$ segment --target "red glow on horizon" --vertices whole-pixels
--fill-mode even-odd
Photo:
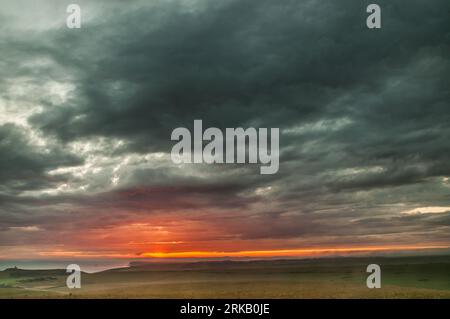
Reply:
[[[49,251],[40,253],[40,257],[65,257],[88,258],[114,258],[123,259],[127,258],[140,259],[153,258],[158,259],[173,258],[177,259],[190,258],[246,258],[244,257],[253,258],[290,257],[328,256],[329,255],[359,253],[384,252],[390,252],[411,251],[437,249],[449,249],[450,245],[437,245],[396,245],[356,247],[340,247],[318,248],[285,249],[263,250],[227,251],[183,251],[161,252],[145,252],[140,254],[116,253],[103,253],[76,251]]]

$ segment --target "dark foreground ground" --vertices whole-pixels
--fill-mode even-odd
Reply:
[[[67,276],[64,270],[32,270],[10,269],[0,272],[0,298],[450,298],[450,256],[402,257],[344,258],[299,260],[258,261],[181,263],[171,264],[134,264],[129,268],[114,269],[92,274],[82,273],[82,289],[68,289],[65,284]],[[382,287],[378,289],[367,289],[366,284],[366,266],[372,263],[380,264],[382,271]]]

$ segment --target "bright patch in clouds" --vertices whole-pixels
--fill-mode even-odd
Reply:
[[[436,214],[450,212],[450,207],[420,207],[411,210],[405,211],[402,212],[402,214],[412,215],[421,214]]]

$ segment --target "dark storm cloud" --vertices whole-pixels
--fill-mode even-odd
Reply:
[[[138,186],[90,195],[84,194],[60,194],[56,196],[49,194],[45,194],[37,196],[0,196],[0,202],[3,202],[4,213],[0,222],[0,226],[5,228],[23,225],[35,225],[45,228],[52,228],[65,227],[70,223],[72,227],[76,225],[81,225],[86,229],[91,228],[104,227],[137,218],[148,217],[162,212],[168,215],[178,214],[180,212],[206,212],[212,216],[217,216],[220,212],[239,211],[245,214],[252,204],[258,202],[258,198],[251,196],[240,196],[239,192],[245,187],[237,184],[191,183],[189,184],[175,184],[171,186]]]
[[[2,154],[0,178],[3,191],[49,188],[53,183],[45,173],[50,169],[81,164],[64,146],[77,141],[91,141],[94,137],[117,138],[125,141],[124,146],[113,150],[106,148],[97,150],[108,156],[171,151],[170,132],[178,126],[191,127],[194,119],[202,119],[205,127],[278,127],[282,130],[280,172],[273,176],[258,176],[254,167],[216,165],[201,172],[211,173],[208,183],[194,174],[181,175],[162,167],[136,168],[123,178],[121,187],[92,194],[26,196],[21,198],[2,197],[9,213],[4,225],[57,224],[95,214],[93,225],[121,220],[120,208],[147,214],[161,210],[243,210],[237,218],[224,220],[222,227],[232,229],[243,239],[321,236],[358,236],[432,231],[433,225],[448,226],[448,216],[391,217],[403,209],[384,210],[381,204],[430,205],[449,205],[448,188],[441,180],[450,174],[450,91],[448,1],[380,1],[383,22],[381,30],[368,30],[365,25],[367,1],[228,0],[224,1],[199,1],[190,7],[177,1],[160,1],[149,6],[141,3],[103,12],[85,23],[81,30],[53,29],[21,38],[0,37],[3,60],[0,88],[6,87],[5,79],[15,76],[68,80],[75,88],[63,101],[50,100],[37,94],[24,98],[29,103],[39,101],[43,109],[28,118],[28,124],[45,136],[57,139],[50,153],[40,154],[14,126],[7,124],[0,128],[0,146]],[[34,56],[46,57],[55,63],[50,66],[15,66],[14,62],[29,59]],[[215,214],[205,221],[214,224],[223,221]],[[38,201],[45,212],[27,207]],[[273,187],[268,194],[256,195],[267,186]],[[72,217],[55,218],[68,209]],[[439,229],[434,238],[443,238],[446,230]],[[65,176],[55,177],[59,183]]]
[[[179,5],[162,3],[159,11],[152,7],[147,10],[126,11],[114,19],[114,28],[109,20],[97,24],[85,33],[64,32],[56,37],[57,43],[71,43],[62,47],[65,54],[59,54],[61,65],[80,60],[79,67],[86,70],[86,76],[80,84],[77,101],[70,101],[79,107],[74,111],[67,106],[57,111],[46,112],[34,118],[34,123],[66,140],[90,134],[107,134],[128,136],[161,137],[165,141],[173,126],[186,125],[196,118],[204,118],[212,125],[233,127],[259,118],[258,113],[262,114],[261,122],[276,121],[289,125],[290,119],[303,120],[312,114],[322,116],[327,103],[335,98],[338,89],[355,85],[355,80],[370,79],[369,73],[372,62],[378,53],[374,52],[383,39],[369,37],[363,28],[354,33],[344,31],[360,18],[356,6],[344,6],[348,13],[338,5],[315,3],[313,8],[304,3],[290,1],[280,4],[269,1],[226,1],[219,5],[213,3],[205,10],[185,13]],[[352,59],[353,42],[369,45],[357,62]],[[327,14],[326,23],[321,18],[306,24],[304,18],[309,14]],[[324,43],[317,43],[317,36],[310,31],[318,32]],[[70,47],[74,48],[75,55],[65,52]],[[147,21],[148,28],[143,28],[141,21]],[[78,116],[83,116],[79,121],[71,121]],[[139,21],[139,23],[123,23],[126,21]],[[152,21],[161,22],[156,27]],[[151,143],[144,139],[145,146]]]
[[[49,170],[64,166],[73,166],[81,164],[82,160],[73,155],[66,152],[60,148],[54,147],[44,150],[40,149],[29,142],[27,136],[22,133],[19,128],[11,124],[0,125],[0,189],[5,192],[22,190],[54,187],[59,182],[64,180],[64,176],[50,176],[46,174]]]
[[[102,209],[107,208],[122,210],[144,210],[148,213],[155,211],[191,210],[224,208],[222,209],[246,209],[248,205],[256,200],[253,198],[243,198],[238,196],[237,191],[243,186],[235,185],[206,185],[183,185],[167,187],[137,187],[129,189],[125,189],[110,193],[106,193],[91,199],[89,203]]]
[[[449,134],[448,91],[444,83],[449,83],[450,65],[445,57],[448,47],[447,17],[441,9],[449,5],[442,1],[406,6],[398,2],[383,4],[383,32],[369,32],[364,25],[364,4],[356,5],[350,1],[341,2],[287,1],[280,2],[247,0],[205,4],[198,11],[186,12],[181,5],[164,3],[147,9],[126,10],[114,17],[114,21],[98,19],[86,32],[61,31],[54,35],[55,44],[62,43],[60,53],[56,47],[50,52],[63,66],[78,68],[81,75],[75,96],[58,109],[49,109],[31,118],[31,122],[45,132],[51,133],[66,141],[97,135],[127,138],[133,150],[144,151],[170,150],[169,133],[177,126],[192,126],[193,119],[202,118],[206,126],[233,127],[251,125],[285,127],[322,119],[334,119],[346,116],[354,122],[340,132],[323,133],[318,139],[322,153],[338,149],[348,165],[363,165],[381,163],[395,171],[406,162],[425,162],[427,172],[418,174],[415,170],[378,177],[380,186],[413,182],[424,177],[449,173],[447,162],[450,152],[447,141]],[[302,138],[286,137],[281,145],[302,148]],[[329,158],[324,166],[337,168],[339,158]],[[305,159],[321,155],[313,153],[305,154]],[[415,23],[419,16],[423,16],[424,24]],[[370,186],[371,181],[362,182],[363,187]]]

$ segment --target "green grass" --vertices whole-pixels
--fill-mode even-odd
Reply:
[[[376,258],[345,258],[285,261],[221,262],[178,264],[138,265],[134,267],[82,275],[82,288],[69,290],[65,285],[66,275],[63,270],[35,271],[12,270],[0,272],[0,298],[450,298],[450,256],[428,257]],[[364,271],[369,263],[378,263],[382,269],[382,289],[367,289],[366,284],[367,273]]]

